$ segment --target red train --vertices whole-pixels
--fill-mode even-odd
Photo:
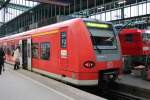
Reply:
[[[145,55],[149,55],[150,53],[150,31],[146,30],[132,29],[124,29],[119,33],[119,37],[121,44],[122,54],[125,55],[138,56]]]
[[[119,37],[121,44],[122,54],[126,60],[125,61],[125,66],[124,70],[126,71],[135,70],[142,71],[140,72],[143,79],[150,80],[150,55],[149,57],[150,53],[150,30],[146,30],[132,29],[124,29],[119,33]],[[141,66],[142,64],[143,66],[143,67]]]
[[[13,62],[12,58],[12,54],[15,47],[19,45],[21,47],[20,54],[21,52],[20,62],[22,66],[26,69],[35,71],[49,76],[61,80],[77,85],[98,85],[100,80],[109,80],[116,79],[119,73],[122,66],[122,62],[120,52],[120,46],[118,43],[118,38],[115,33],[112,23],[101,22],[94,20],[78,18],[58,23],[29,31],[5,37],[0,39],[0,43],[3,47],[7,54],[6,61],[11,63]]]

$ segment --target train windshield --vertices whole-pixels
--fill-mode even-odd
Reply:
[[[142,34],[143,40],[143,42],[149,42],[150,40],[150,33],[144,33]]]
[[[111,24],[100,23],[90,22],[86,22],[86,24],[90,33],[92,42],[94,46],[94,49],[115,49],[117,48],[117,44],[115,34]]]

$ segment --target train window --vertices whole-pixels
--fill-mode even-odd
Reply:
[[[148,33],[143,33],[142,36],[143,37],[143,41],[145,41],[145,42],[150,40],[150,34]]]
[[[150,39],[150,34],[146,33],[144,33],[144,38],[148,40]]]
[[[49,60],[50,56],[50,43],[46,42],[47,43],[41,43],[41,59],[45,60]]]
[[[61,32],[61,48],[66,48],[67,43],[66,42],[66,37],[67,39],[66,34],[66,32]]]
[[[38,58],[39,54],[38,50],[39,48],[39,44],[37,43],[33,43],[32,46],[32,58]]]
[[[125,41],[128,42],[133,42],[133,35],[132,34],[128,34],[126,35],[125,36]]]
[[[150,39],[150,35],[149,34],[146,34],[147,36],[148,41]]]

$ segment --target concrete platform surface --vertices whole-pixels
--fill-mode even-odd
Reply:
[[[130,74],[126,75],[123,75],[121,80],[117,80],[118,83],[124,84],[132,86],[141,88],[150,90],[150,81],[144,80],[142,80],[142,78],[134,76]]]
[[[130,75],[124,75],[121,80],[117,80],[116,84],[112,84],[114,85],[113,88],[116,88],[114,89],[125,93],[126,91],[126,93],[134,95],[139,97],[144,98],[148,100],[150,100],[150,81],[143,80],[139,77],[134,76],[129,74]]]
[[[5,64],[5,70],[0,77],[0,100],[106,100],[106,99],[99,97],[83,91],[75,88],[71,86],[65,84],[54,80],[40,75],[32,72],[21,69],[17,70],[17,71],[12,69],[14,68],[11,65],[7,64]]]

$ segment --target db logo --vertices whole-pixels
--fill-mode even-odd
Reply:
[[[107,62],[107,68],[112,68],[113,66],[113,62]]]

